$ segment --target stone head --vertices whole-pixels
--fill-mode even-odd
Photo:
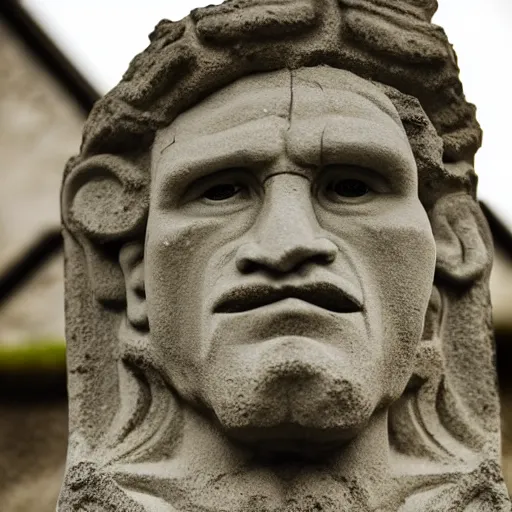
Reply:
[[[435,262],[435,242],[425,208],[419,199],[417,166],[399,115],[383,90],[347,71],[325,66],[263,73],[238,80],[177,117],[171,125],[158,132],[152,150],[150,201],[144,252],[144,288],[150,336],[170,381],[183,397],[212,412],[227,431],[243,438],[274,437],[281,448],[294,439],[342,440],[360,430],[377,407],[385,407],[400,396],[408,380],[432,288]]]
[[[69,162],[63,185],[63,214],[68,257],[67,277],[72,441],[94,451],[102,432],[110,438],[112,459],[135,449],[118,449],[129,437],[158,438],[157,458],[162,456],[162,434],[155,433],[164,420],[151,418],[151,401],[166,394],[195,411],[231,442],[257,452],[323,453],[352,442],[383,412],[393,450],[437,461],[454,459],[453,439],[470,450],[494,452],[489,439],[496,435],[495,419],[483,418],[477,435],[466,425],[465,410],[474,415],[478,405],[463,396],[469,385],[461,366],[450,338],[475,328],[488,341],[486,307],[464,327],[463,308],[475,311],[476,294],[482,308],[491,260],[490,237],[475,198],[476,178],[471,164],[481,137],[472,106],[464,99],[453,52],[440,28],[430,24],[435,2],[405,2],[403,7],[324,1],[232,2],[195,11],[182,23],[160,22],[146,51],[135,58],[121,83],[95,106],[86,126],[80,155]],[[496,408],[495,386],[490,382],[492,350],[486,341],[477,370],[483,383],[478,399]],[[454,398],[459,401],[455,412],[440,412]],[[96,409],[85,426],[79,426],[88,407]],[[175,441],[184,420],[173,419]],[[94,387],[105,410],[93,404]],[[138,454],[142,461],[153,458],[149,449]],[[79,366],[86,378],[73,376]]]

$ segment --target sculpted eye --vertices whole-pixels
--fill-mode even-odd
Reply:
[[[218,171],[200,178],[192,182],[182,194],[180,200],[180,207],[184,213],[201,216],[218,216],[232,214],[258,206],[260,198],[257,181],[250,170],[243,168],[232,168]]]
[[[232,183],[221,183],[211,187],[204,191],[202,197],[211,201],[223,201],[231,198],[239,194],[242,189],[242,186]]]
[[[364,181],[356,179],[340,179],[338,180],[332,181],[328,184],[327,188],[330,193],[334,193],[340,197],[349,198],[355,198],[362,197],[366,195],[371,192],[370,188]]]
[[[342,206],[345,204],[364,204],[377,198],[382,195],[387,194],[392,190],[386,179],[382,174],[375,170],[355,165],[347,164],[332,164],[323,168],[318,181],[319,186],[318,191],[320,199],[326,201],[326,205],[330,207]]]

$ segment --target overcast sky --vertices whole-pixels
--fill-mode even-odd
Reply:
[[[479,120],[484,130],[484,145],[477,155],[476,168],[480,177],[479,194],[491,206],[496,214],[512,228],[512,172],[509,152],[512,142],[508,139],[512,120],[512,101],[509,96],[512,82],[511,60],[508,52],[512,49],[512,0],[439,0],[439,9],[433,21],[444,27],[458,54],[462,80],[467,98],[477,105]],[[117,83],[132,57],[148,45],[147,35],[161,18],[178,20],[186,16],[192,8],[212,4],[220,4],[221,0],[109,0],[22,0],[22,4],[30,10],[77,67],[99,92],[104,93]]]

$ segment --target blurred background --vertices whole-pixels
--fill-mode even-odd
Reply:
[[[95,100],[117,83],[132,57],[148,45],[147,35],[161,18],[177,20],[187,15],[190,9],[221,1],[183,0],[153,0],[137,1],[94,0],[70,2],[66,0],[1,0],[0,5],[0,173],[0,350],[0,508],[2,512],[54,511],[65,462],[67,435],[65,369],[63,259],[60,235],[59,192],[62,170],[67,159],[78,151],[82,123]],[[496,253],[491,285],[497,346],[497,364],[502,404],[503,463],[509,487],[512,491],[512,308],[512,175],[509,171],[509,124],[512,117],[512,103],[508,97],[512,77],[506,50],[512,47],[512,1],[504,0],[439,0],[439,9],[434,21],[444,27],[457,52],[466,95],[478,108],[478,118],[484,129],[484,144],[477,158],[476,167],[480,177],[480,199],[493,233]]]

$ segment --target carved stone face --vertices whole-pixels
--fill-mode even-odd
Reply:
[[[374,411],[398,397],[407,383],[432,287],[436,247],[427,215],[418,197],[417,168],[396,108],[379,88],[349,72],[323,67],[267,73],[244,78],[211,96],[177,118],[167,129],[159,131],[153,148],[151,196],[145,248],[145,283],[151,340],[164,363],[167,376],[181,396],[217,418],[222,429],[231,437],[289,450],[312,443],[344,442],[362,429]]]

